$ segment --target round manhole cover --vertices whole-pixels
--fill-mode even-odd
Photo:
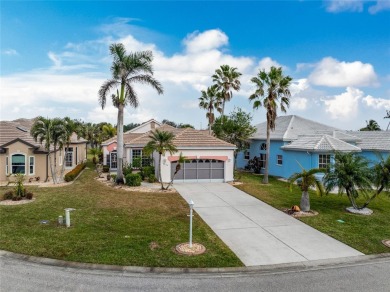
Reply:
[[[190,255],[198,255],[203,254],[206,250],[206,248],[201,244],[197,243],[193,243],[191,248],[189,244],[190,243],[180,243],[182,244],[178,244],[175,248],[175,251],[181,254]]]
[[[387,240],[383,240],[382,242],[385,246],[390,247],[390,239],[385,239]]]

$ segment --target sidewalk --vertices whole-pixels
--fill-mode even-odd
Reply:
[[[182,184],[175,184],[175,188],[187,202],[191,199],[195,202],[194,209],[199,215],[242,261],[247,266],[268,265],[329,259],[363,255],[362,253],[330,237],[276,209],[226,183],[184,183]]]

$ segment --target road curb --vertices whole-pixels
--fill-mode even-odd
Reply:
[[[37,257],[0,250],[0,257],[16,259],[38,264],[61,267],[67,268],[99,270],[138,273],[163,273],[172,274],[195,273],[208,273],[213,274],[218,273],[222,273],[226,274],[231,273],[259,273],[293,270],[300,270],[345,265],[357,264],[380,259],[390,260],[390,253],[349,257],[321,260],[317,260],[301,262],[281,264],[243,267],[208,268],[183,268],[161,267],[122,266],[117,265],[95,264],[84,263],[67,261],[54,259]]]

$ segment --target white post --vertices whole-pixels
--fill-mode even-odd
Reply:
[[[66,208],[65,211],[66,227],[70,227],[70,211],[76,210],[72,208]]]
[[[189,203],[190,209],[190,232],[189,243],[189,247],[192,248],[192,226],[193,210],[194,203],[191,199]]]

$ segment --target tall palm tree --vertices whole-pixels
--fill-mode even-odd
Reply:
[[[381,129],[377,122],[374,120],[368,120],[370,121],[366,121],[366,127],[360,129],[360,131],[381,131]]]
[[[281,67],[277,68],[272,66],[268,74],[265,70],[259,71],[257,76],[252,78],[251,82],[255,84],[256,88],[255,92],[249,97],[249,101],[254,101],[253,108],[257,109],[262,106],[266,109],[267,128],[266,156],[264,177],[263,182],[267,185],[268,181],[270,146],[270,130],[275,131],[275,120],[277,116],[277,110],[280,105],[281,112],[286,112],[286,109],[289,105],[289,99],[291,95],[289,88],[292,78],[289,76],[284,76]]]
[[[157,129],[150,134],[149,137],[151,139],[143,149],[146,155],[150,155],[154,152],[157,152],[159,155],[159,180],[161,184],[161,190],[165,190],[161,174],[161,159],[163,154],[164,156],[167,151],[172,155],[173,153],[177,152],[177,149],[173,143],[174,135],[173,133],[165,131],[160,131]]]
[[[334,162],[326,174],[323,179],[326,191],[329,192],[338,187],[340,196],[345,192],[354,209],[362,209],[363,207],[358,206],[355,200],[359,195],[359,191],[362,195],[367,195],[372,189],[372,175],[369,166],[369,161],[353,152],[345,153],[337,152],[334,158]]]
[[[390,119],[390,110],[386,110],[386,117],[385,115],[384,119]],[[386,129],[386,131],[388,131],[390,126],[390,120]]]
[[[152,51],[131,52],[127,55],[124,45],[120,43],[118,44],[112,44],[110,47],[110,52],[113,58],[113,63],[111,67],[112,78],[104,82],[99,91],[99,102],[103,110],[105,106],[107,98],[112,91],[119,88],[118,93],[118,98],[115,102],[118,109],[117,128],[117,161],[118,165],[117,170],[117,183],[123,184],[123,153],[124,149],[123,140],[123,118],[124,108],[126,103],[135,108],[139,105],[138,97],[133,85],[137,83],[142,84],[147,84],[151,86],[156,90],[158,94],[162,94],[163,90],[162,86],[153,76],[153,69],[151,64],[153,59]]]
[[[214,110],[216,110],[221,113],[222,112],[221,103],[221,95],[218,94],[218,85],[214,85],[212,86],[207,88],[207,90],[202,90],[201,93],[202,94],[200,98],[199,99],[199,107],[203,109],[207,110],[206,117],[207,119],[208,117],[208,126],[210,136],[211,134],[211,128],[214,123],[215,119]]]
[[[221,65],[220,68],[216,69],[214,75],[212,75],[213,82],[217,85],[218,90],[222,96],[222,117],[224,114],[225,106],[225,102],[230,101],[233,96],[232,90],[239,91],[241,84],[239,79],[242,73],[238,72],[237,68],[226,65]]]
[[[72,134],[76,131],[77,127],[77,123],[73,120],[68,117],[66,117],[62,120],[63,130],[62,135],[64,143],[66,146],[64,150],[64,154],[63,158],[61,172],[60,177],[62,180],[65,169],[65,161],[70,144]],[[65,147],[61,147],[61,151],[63,148]]]
[[[305,212],[310,211],[310,198],[308,193],[309,189],[314,187],[319,195],[321,195],[325,193],[321,180],[316,177],[315,174],[320,173],[325,173],[327,169],[315,168],[311,169],[307,171],[302,167],[302,171],[298,173],[294,173],[289,179],[290,185],[290,189],[294,182],[298,181],[298,185],[301,189],[302,193],[300,204],[300,209]]]

